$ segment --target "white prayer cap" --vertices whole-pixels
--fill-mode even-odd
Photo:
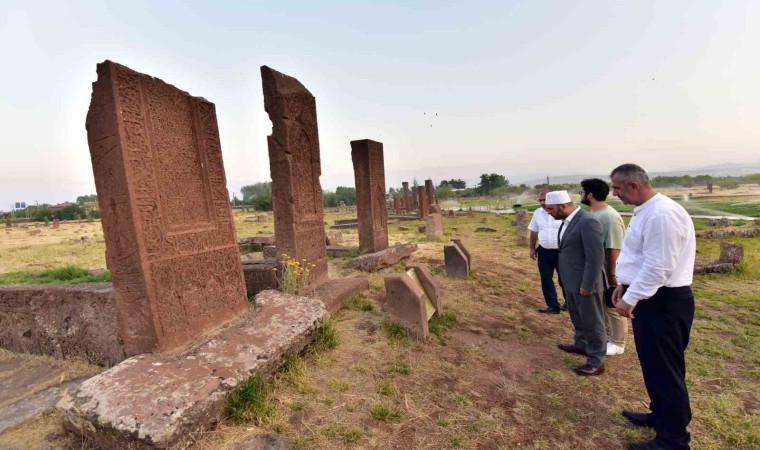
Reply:
[[[570,203],[572,202],[571,198],[566,190],[560,191],[554,191],[546,193],[545,204],[548,205],[554,205]]]

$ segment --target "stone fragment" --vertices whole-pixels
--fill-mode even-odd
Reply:
[[[58,229],[60,226],[60,220],[58,219],[54,219],[53,222],[53,227],[54,229]]]
[[[204,331],[214,328],[244,312],[248,306],[225,177],[214,105],[202,98],[194,97],[162,81],[110,61],[97,65],[98,79],[94,84],[86,128],[105,240],[107,265],[113,276],[123,342],[127,355],[174,348],[188,342]]]
[[[425,189],[427,202],[428,206],[433,204],[437,204],[437,202],[434,195],[434,188],[433,181],[430,179],[426,180],[425,181]]]
[[[351,269],[356,269],[369,272],[373,272],[383,268],[392,266],[402,260],[409,258],[413,252],[417,250],[417,244],[411,243],[392,246],[378,252],[361,255],[350,261],[345,267]]]
[[[418,338],[424,340],[428,338],[429,334],[428,321],[437,311],[435,306],[427,294],[415,268],[411,268],[403,273],[390,275],[384,278],[386,292],[386,296],[383,307],[392,319],[411,332]]]
[[[407,182],[402,182],[403,197],[404,201],[405,208],[407,213],[410,213],[414,208],[413,209],[413,204],[411,200],[411,197],[409,187],[409,183]]]
[[[315,97],[296,79],[283,74],[263,65],[261,71],[265,109],[273,125],[272,134],[267,138],[268,144],[272,185],[275,235],[278,260],[282,261],[284,254],[299,261],[303,259],[315,266],[311,273],[310,283],[317,284],[327,278],[327,264],[324,225],[323,193],[320,182],[321,165]]]
[[[422,225],[418,227],[418,232],[421,233],[426,233],[426,225]]]
[[[330,314],[334,314],[344,306],[352,298],[359,293],[369,289],[369,282],[367,276],[359,276],[347,278],[332,278],[316,287],[311,293],[311,297],[316,298],[323,302],[326,309]]]
[[[478,227],[474,230],[477,232],[497,232],[497,229],[492,228],[488,227]]]
[[[428,201],[426,197],[425,186],[417,186],[417,199],[418,199],[420,219],[425,220],[425,219],[429,213],[429,205]]]
[[[262,247],[263,257],[265,259],[272,259],[276,258],[276,246],[274,245],[265,245]]]
[[[427,215],[426,220],[425,231],[427,239],[435,239],[439,238],[443,236],[443,225],[442,218],[441,214],[437,213]]]
[[[379,251],[388,247],[388,221],[386,203],[383,144],[369,139],[351,141],[351,152],[354,169],[359,230],[359,243],[362,248],[374,252]]]
[[[464,253],[460,250],[459,246],[455,244],[444,245],[444,250],[445,270],[448,276],[467,279],[469,276],[469,267],[467,258]]]
[[[443,311],[443,301],[442,290],[439,282],[432,273],[427,265],[423,264],[409,264],[406,268],[413,268],[425,292],[435,307],[436,311],[440,313]]]
[[[328,231],[326,235],[327,237],[327,242],[325,243],[329,246],[331,245],[335,246],[336,245],[340,245],[343,241],[343,236],[342,232],[338,231]]]
[[[458,246],[459,250],[465,255],[467,261],[468,267],[472,267],[471,256],[465,244],[461,238],[459,237],[453,237],[451,240],[452,243]]]
[[[278,268],[276,259],[270,258],[252,261],[244,261],[242,264],[242,269],[244,276],[247,294],[247,298],[251,298],[262,291],[272,289],[277,289],[277,273],[274,269]]]
[[[529,241],[529,235],[528,226],[530,222],[530,216],[527,210],[520,210],[515,213],[515,221],[516,229],[517,245],[522,246],[527,246]]]
[[[194,442],[199,432],[216,424],[223,409],[226,395],[241,382],[256,373],[268,374],[274,371],[288,355],[296,354],[310,342],[328,313],[319,299],[292,295],[269,289],[258,294],[255,303],[248,313],[228,325],[214,335],[203,339],[187,353],[176,355],[146,354],[133,357],[82,383],[78,389],[58,404],[64,415],[64,426],[69,430],[86,436],[99,448],[124,449],[138,446],[164,448],[186,448]]]
[[[438,213],[436,214],[441,214],[441,209],[439,205],[437,204],[431,204],[429,208],[429,213],[431,214]]]
[[[721,263],[728,263],[732,264],[737,265],[743,260],[744,254],[744,250],[742,244],[738,243],[726,242],[721,242],[721,249],[720,256],[718,262]]]

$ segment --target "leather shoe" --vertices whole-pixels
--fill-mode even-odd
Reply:
[[[664,445],[659,443],[654,440],[650,441],[647,441],[628,444],[628,450],[677,450],[676,448]],[[688,448],[687,446],[683,448]]]
[[[601,375],[604,371],[604,364],[595,367],[590,365],[586,363],[582,365],[575,368],[575,372],[579,375],[584,376],[592,376]]]
[[[636,426],[652,428],[654,425],[652,415],[651,413],[638,413],[633,411],[627,410],[623,410],[622,415],[629,421]]]
[[[544,309],[538,309],[539,314],[540,313],[553,314],[560,314],[561,310],[559,309],[557,309],[548,307]]]
[[[557,347],[559,349],[569,353],[577,354],[586,356],[586,354],[585,350],[578,348],[573,345],[562,344],[558,344]]]

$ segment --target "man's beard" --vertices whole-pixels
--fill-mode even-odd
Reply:
[[[589,206],[591,206],[591,202],[589,201],[587,197],[583,196],[580,202],[584,205]]]

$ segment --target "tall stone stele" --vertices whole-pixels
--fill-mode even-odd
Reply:
[[[200,97],[194,97],[160,80],[109,61],[97,65],[98,78],[95,83],[86,122],[87,134],[106,245],[107,266],[112,273],[122,338],[127,356],[157,350],[162,351],[187,343],[204,331],[214,328],[246,311],[248,304],[226,183],[214,104]]]
[[[369,139],[351,141],[351,152],[354,169],[357,205],[359,244],[361,248],[376,252],[388,247],[387,211],[384,169],[383,144]]]
[[[275,240],[278,260],[282,262],[283,254],[300,261],[304,259],[310,264],[316,264],[311,273],[311,284],[317,284],[327,279],[327,261],[324,225],[323,194],[320,182],[321,168],[315,97],[296,79],[263,65],[261,71],[265,109],[273,125],[272,134],[267,138],[272,182]]]
[[[425,179],[425,189],[427,197],[427,201],[428,205],[437,204],[437,200],[435,199],[434,186],[433,182],[431,179],[427,179],[426,181]]]
[[[417,194],[418,203],[419,211],[419,215],[421,220],[425,220],[429,213],[429,207],[430,203],[428,202],[427,197],[426,191],[424,186],[419,186],[416,188]]]
[[[407,215],[408,214],[414,209],[412,204],[410,192],[409,187],[409,183],[407,182],[402,182],[403,197],[404,201],[404,206],[406,210]]]

